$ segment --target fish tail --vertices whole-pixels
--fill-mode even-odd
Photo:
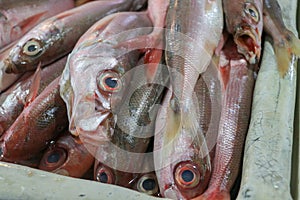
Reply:
[[[291,55],[288,50],[288,48],[277,45],[275,45],[274,48],[276,58],[278,67],[278,70],[281,77],[284,77],[288,70],[290,65],[291,59]]]
[[[300,40],[292,33],[290,33],[290,38],[291,38],[289,42],[290,47],[291,45],[291,50],[293,54],[294,54],[298,57],[300,57]]]
[[[281,41],[281,44],[279,41],[278,43],[274,45],[274,49],[277,61],[278,66],[278,70],[282,78],[286,74],[289,68],[292,58],[293,53],[295,56],[300,57],[300,41],[291,31],[287,30],[286,29],[285,37],[285,41],[283,46]]]
[[[180,118],[180,113],[178,113],[175,111],[170,107],[169,107],[167,112],[166,125],[166,138],[165,143],[168,143],[175,139],[176,136],[179,132],[181,125]]]

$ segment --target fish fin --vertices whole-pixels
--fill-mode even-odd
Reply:
[[[178,105],[176,105],[175,99],[172,98],[169,103],[169,105],[167,109],[166,126],[166,133],[165,135],[166,139],[164,140],[165,144],[167,144],[173,141],[179,132],[181,127],[181,124],[180,119],[181,121],[180,113],[177,108]]]
[[[275,45],[274,48],[276,58],[278,67],[278,70],[281,77],[284,77],[288,70],[290,65],[291,59],[291,55],[286,47],[278,46],[280,45]]]
[[[28,31],[29,30],[36,24],[37,24],[37,22],[49,11],[43,11],[45,12],[38,13],[35,15],[29,17],[21,22],[15,26],[13,27],[19,27],[22,31],[23,33]]]
[[[39,88],[40,87],[41,73],[41,64],[40,62],[33,76],[33,80],[29,90],[29,93],[25,101],[26,103],[25,102],[25,107],[26,107],[37,97]]]
[[[283,43],[281,39],[281,42],[279,41],[274,44],[274,49],[277,61],[278,66],[278,70],[282,78],[283,77],[284,77],[288,70],[291,62],[292,60],[292,54],[297,55],[295,56],[300,57],[300,41],[291,31],[287,30],[286,30],[284,42]]]

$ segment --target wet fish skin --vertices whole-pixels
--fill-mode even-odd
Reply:
[[[38,168],[42,170],[48,171],[59,174],[67,176],[79,178],[83,176],[90,168],[94,163],[94,158],[88,151],[78,137],[73,137],[68,131],[63,134],[56,140],[54,144],[51,144],[45,152],[43,157],[40,162]]]
[[[208,188],[203,194],[193,200],[216,199],[230,199],[230,190],[236,180],[240,167],[244,143],[249,124],[251,108],[252,96],[255,81],[254,77],[256,68],[255,65],[248,64],[244,57],[237,52],[237,47],[231,38],[225,45],[221,53],[222,60],[226,62],[220,62],[220,68],[221,80],[223,83],[223,91],[222,108],[215,154],[214,164],[212,173]],[[225,71],[221,68],[227,68],[230,73],[222,73]]]
[[[70,129],[71,133],[75,133],[73,124],[76,111],[72,108],[77,104],[75,100],[81,98],[85,99],[84,95],[91,95],[94,96],[94,91],[97,91],[97,102],[100,105],[97,105],[99,112],[107,113],[111,111],[111,92],[99,92],[97,84],[97,74],[108,71],[108,72],[112,71],[117,73],[120,78],[121,76],[132,67],[136,65],[140,52],[135,51],[129,52],[133,56],[128,59],[128,54],[122,55],[118,55],[118,49],[114,49],[115,44],[111,44],[112,40],[123,40],[127,38],[132,38],[142,34],[148,34],[144,31],[151,31],[152,29],[139,30],[128,32],[123,35],[122,31],[127,31],[136,28],[148,27],[152,25],[150,21],[145,13],[119,13],[116,18],[114,18],[108,25],[106,18],[110,18],[110,16],[105,17],[90,28],[96,31],[91,33],[93,39],[95,34],[101,38],[101,43],[96,39],[92,44],[89,36],[82,36],[85,38],[69,56],[69,60],[64,71],[61,82],[61,95],[65,101],[68,107],[68,114],[70,121]],[[87,79],[83,79],[79,74],[84,71],[91,73],[92,80],[87,83],[81,84],[80,81],[87,81]],[[80,97],[74,97],[78,91],[74,91],[74,87],[77,90],[82,91],[83,95]],[[99,63],[102,68],[99,68]]]
[[[47,86],[41,94],[31,103],[22,112],[15,121],[3,135],[0,139],[1,156],[1,160],[8,161],[24,160],[32,157],[38,153],[43,149],[47,147],[47,143],[53,139],[68,126],[68,119],[67,119],[65,103],[61,98],[59,92],[59,82],[60,76],[59,76]]]
[[[212,56],[221,38],[223,27],[223,22],[222,5],[221,1],[216,0],[212,1],[187,1],[171,0],[167,16],[167,28],[171,30],[166,33],[166,61],[168,66],[172,69],[171,74],[171,83],[175,92],[182,104],[188,104],[188,101],[191,101],[193,89],[198,79],[199,74],[205,71],[211,61]],[[183,76],[178,78],[178,71]],[[181,88],[177,86],[181,84]]]
[[[83,36],[84,38],[72,53],[69,59],[69,77],[72,93],[71,101],[68,101],[68,97],[64,95],[69,103],[71,124],[71,130],[77,133],[84,143],[91,149],[95,149],[96,158],[100,161],[95,161],[95,179],[99,181],[122,186],[132,188],[137,175],[131,169],[141,170],[137,162],[128,162],[129,158],[126,153],[130,151],[138,153],[143,153],[147,149],[149,142],[149,138],[140,138],[131,136],[128,132],[122,130],[118,125],[123,123],[119,121],[120,114],[113,109],[114,104],[118,104],[118,102],[127,90],[128,83],[131,82],[125,76],[124,81],[121,78],[124,74],[137,65],[139,59],[144,54],[139,50],[131,51],[122,55],[117,54],[120,49],[117,46],[118,42],[126,41],[141,35],[149,34],[153,28],[148,28],[143,30],[138,28],[151,27],[152,23],[145,12],[139,13],[121,13],[117,15],[107,25],[107,19],[103,19],[96,24],[92,29],[96,31],[97,38],[92,44],[90,36]],[[101,77],[105,77],[108,73],[117,79],[117,85],[121,86],[119,94],[114,90],[106,89],[107,85]],[[138,92],[133,94],[132,107],[136,108],[136,101],[141,102],[140,93]],[[82,70],[91,80],[82,79],[82,75],[78,76]],[[83,100],[86,107],[91,107],[91,110],[81,108]],[[103,180],[101,180],[101,172],[107,172]],[[120,155],[114,147],[127,155]],[[148,92],[141,95],[147,96],[154,93]],[[120,39],[113,37],[120,33]],[[61,85],[66,86],[64,79]],[[84,127],[84,122],[90,125]],[[84,109],[84,114],[79,111]],[[117,168],[122,165],[123,169]],[[144,157],[142,155],[135,158]],[[138,126],[136,124],[133,130]],[[99,37],[101,42],[98,42]],[[64,88],[62,92],[65,93]],[[105,23],[104,27],[102,22]],[[132,124],[132,121],[128,121]]]
[[[300,56],[300,41],[294,33],[287,29],[283,19],[281,8],[277,0],[269,1],[271,0],[263,0],[264,6],[264,11],[263,9],[264,16],[263,20],[264,26],[264,30],[267,34],[271,36],[273,40],[273,44],[276,57],[278,65],[278,70],[282,78],[286,74],[289,68],[292,59],[292,55]]]
[[[6,65],[6,73],[19,73],[35,69],[40,61],[43,66],[65,55],[71,51],[79,38],[86,30],[96,22],[103,17],[116,12],[130,10],[134,0],[114,0],[112,1],[94,1],[61,13],[44,21],[35,27],[20,39],[16,46],[11,51],[8,57],[3,61]]]
[[[0,48],[1,48],[18,39],[36,25],[44,20],[57,14],[61,12],[65,11],[74,7],[74,0],[28,0],[24,1],[2,0],[0,3]]]
[[[160,189],[161,195],[164,197],[175,199],[190,199],[203,193],[208,183],[211,171],[211,167],[209,153],[205,150],[207,149],[204,136],[200,129],[196,129],[200,132],[193,132],[188,128],[182,128],[173,135],[168,134],[168,125],[166,122],[168,117],[168,112],[172,112],[168,105],[172,94],[171,90],[169,90],[166,95],[161,108],[159,111],[156,122],[155,130],[154,149],[154,159],[155,169]],[[184,182],[183,172],[192,173],[194,178],[186,183]],[[198,123],[200,121],[196,119]]]
[[[214,60],[208,67],[206,71],[200,75],[195,87],[195,91],[198,102],[199,112],[199,124],[202,131],[205,137],[205,138],[210,156],[211,164],[213,164],[216,143],[221,112],[221,101],[222,97],[221,90],[221,85],[219,79],[219,73],[216,64],[217,64]]]
[[[31,85],[33,81],[34,77],[33,72],[26,72],[20,79],[17,83],[13,85],[6,91],[0,95],[0,136],[13,124],[16,119],[21,113],[23,110],[30,92]],[[61,74],[64,68],[65,64],[67,60],[67,57],[64,57],[47,67],[42,69],[40,75],[41,80],[38,86],[38,91],[37,95],[39,95],[44,89],[46,87],[56,78]]]
[[[248,1],[244,0],[234,1],[225,0],[223,3],[224,10],[226,22],[227,31],[233,35],[235,43],[236,43],[238,48],[238,52],[244,55],[248,62],[252,64],[258,63],[260,59],[261,49],[261,39],[263,28],[263,0],[252,0]]]

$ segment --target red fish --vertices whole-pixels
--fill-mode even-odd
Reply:
[[[32,72],[28,72],[23,75],[17,83],[10,87],[10,88],[0,95],[0,135],[2,135],[13,123],[22,111],[24,109],[25,105],[29,103],[29,96],[31,96],[31,100],[36,96],[40,94],[44,89],[47,86],[56,78],[61,74],[64,68],[67,58],[65,57],[51,64],[47,67],[42,69],[38,76],[39,76],[40,81],[39,85],[32,91],[32,84],[34,84],[36,76],[34,76]]]
[[[68,126],[68,122],[65,103],[61,98],[59,92],[59,84],[60,76],[50,83],[39,96],[23,110],[16,120],[2,136],[0,139],[1,159],[7,161],[12,161],[28,159],[32,157],[47,147],[47,143],[53,139]]]
[[[94,158],[88,151],[80,140],[79,138],[74,138],[68,131],[62,135],[52,144],[49,147],[44,154],[43,158],[41,160],[39,165],[39,169],[63,175],[80,178],[88,171],[94,162]]]
[[[194,200],[214,199],[221,200],[230,199],[230,195],[229,193],[237,177],[240,167],[244,143],[250,119],[250,115],[253,89],[254,85],[254,78],[256,71],[256,66],[248,64],[248,63],[244,56],[238,53],[238,50],[236,45],[231,38],[230,38],[225,45],[223,50],[221,51],[219,68],[223,87],[222,91],[223,95],[221,115],[215,154],[213,169],[208,188],[201,196],[195,198]]]
[[[0,2],[0,48],[20,38],[27,32],[36,25],[46,19],[66,10],[70,9],[74,7],[74,0],[17,0],[19,1],[11,0],[4,0]]]
[[[90,28],[97,21],[106,16],[116,12],[130,10],[134,10],[135,0],[112,0],[110,1],[95,1],[87,3],[83,5],[66,11],[52,17],[40,23],[23,36],[17,43],[10,52],[9,56],[5,58],[4,62],[6,65],[6,73],[20,73],[36,69],[37,66],[41,61],[42,67],[65,55],[71,51],[82,34]]]
[[[263,0],[238,0],[236,1],[224,0],[223,3],[224,10],[226,22],[227,31],[233,35],[235,43],[237,44],[238,52],[244,55],[247,60],[250,64],[254,64],[258,62],[260,58],[261,50],[261,39],[263,27]]]
[[[152,31],[151,22],[146,13],[143,12],[137,13],[120,13],[116,16],[113,19],[109,16],[98,22],[92,29],[91,34],[95,34],[90,37],[86,35],[77,46],[70,55],[61,82],[61,93],[67,104],[70,121],[70,129],[72,133],[78,134],[80,138],[88,147],[98,161],[96,161],[95,168],[95,179],[99,179],[99,181],[131,187],[132,181],[136,175],[128,171],[134,168],[140,169],[140,165],[129,161],[128,157],[124,156],[120,153],[129,151],[143,153],[147,147],[149,142],[148,138],[140,138],[134,137],[128,133],[124,133],[117,124],[112,108],[115,103],[114,95],[125,90],[129,80],[121,78],[126,72],[135,67],[142,54],[139,50],[130,51],[122,53],[124,49],[116,47],[118,42],[134,38],[138,36],[148,34]],[[93,42],[89,38],[97,36]],[[112,19],[108,24],[107,18]],[[115,147],[120,150],[118,153]],[[105,175],[101,172],[107,172]],[[117,167],[123,168],[122,170]]]

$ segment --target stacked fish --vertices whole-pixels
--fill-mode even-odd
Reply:
[[[216,0],[212,1],[204,0],[185,1],[179,0],[112,0],[108,1],[36,0],[24,1],[0,0],[0,81],[0,149],[2,161],[17,163],[68,176],[95,180],[104,183],[122,186],[152,195],[178,199],[228,199],[236,197],[244,143],[249,124],[253,89],[258,71],[262,49],[262,31],[272,37],[280,76],[285,77],[294,55],[300,56],[300,42],[292,32],[287,29],[283,21],[280,7],[277,1],[262,0],[240,1]]]

